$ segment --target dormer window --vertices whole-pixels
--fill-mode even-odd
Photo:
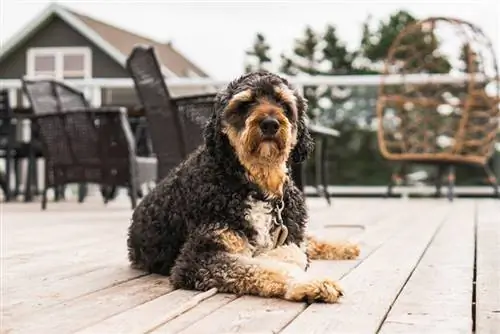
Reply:
[[[30,48],[27,53],[27,75],[31,78],[51,78],[60,80],[69,79],[89,79],[92,77],[91,58],[91,52],[90,48],[84,47],[56,47],[52,48]]]

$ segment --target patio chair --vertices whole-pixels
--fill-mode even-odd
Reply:
[[[448,171],[448,198],[452,201],[454,194],[455,166],[461,164],[477,166],[483,168],[487,176],[487,180],[494,190],[495,197],[499,196],[497,180],[488,164],[493,155],[499,127],[500,84],[493,82],[499,75],[495,54],[488,39],[479,28],[460,20],[441,18],[431,18],[411,25],[402,31],[392,44],[386,62],[386,69],[380,87],[377,111],[379,148],[382,155],[388,160],[399,163],[388,186],[387,194],[391,195],[393,186],[402,181],[402,174],[410,164],[430,164],[438,167],[436,182],[436,195],[439,197],[443,174]],[[431,79],[417,83],[404,82],[400,85],[385,84],[385,76],[392,74],[405,74],[435,73],[440,62],[436,60],[435,55],[422,55],[416,43],[422,42],[422,34],[427,34],[430,41],[439,29],[455,30],[462,39],[458,44],[464,47],[456,53],[456,59],[450,58],[450,64],[463,63],[462,72],[464,81],[455,83],[440,83]]]
[[[137,94],[144,109],[152,142],[152,148],[158,160],[158,181],[162,179],[203,142],[203,129],[212,114],[215,100],[215,94],[203,94],[173,98],[168,90],[153,48],[149,46],[136,46],[128,57],[126,67],[134,82]]]
[[[0,158],[5,159],[5,171],[2,175],[2,188],[6,202],[10,201],[12,193],[10,188],[11,182],[11,170],[12,160],[16,158],[17,154],[14,151],[16,146],[15,133],[15,126],[13,118],[14,118],[10,104],[7,90],[1,90],[0,93]],[[18,190],[19,184],[19,170],[17,160],[15,163],[15,167],[16,190]]]
[[[18,196],[20,192],[21,166],[20,164],[23,159],[29,159],[32,155],[34,159],[28,162],[28,173],[36,180],[36,169],[33,165],[33,160],[41,157],[40,146],[35,139],[29,142],[24,142],[16,138],[18,121],[13,112],[10,102],[7,90],[0,90],[0,158],[5,159],[5,169],[4,178],[2,186],[6,202],[10,201],[14,197]],[[31,193],[31,184],[27,182],[25,192],[25,199],[28,201]],[[12,167],[14,167],[15,188],[12,193],[11,185]]]
[[[80,183],[79,202],[83,201],[84,193],[82,185],[86,183],[100,184],[105,204],[110,199],[107,190],[117,186],[128,187],[133,208],[136,204],[136,199],[141,184],[156,179],[156,159],[140,158],[136,156],[135,151],[134,140],[126,116],[126,109],[117,107],[107,108],[92,108],[87,102],[82,93],[62,83],[52,80],[29,80],[23,79],[23,88],[29,99],[34,112],[33,121],[34,129],[39,132],[46,160],[45,167],[45,185],[43,195],[43,209],[46,205],[46,193],[48,188],[62,186],[68,183]]]

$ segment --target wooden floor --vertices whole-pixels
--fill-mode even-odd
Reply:
[[[500,333],[500,201],[484,199],[459,199],[452,203],[442,199],[334,199],[331,208],[322,199],[310,199],[311,230],[325,238],[339,239],[346,238],[359,242],[362,249],[361,259],[352,261],[317,261],[312,264],[311,271],[319,275],[327,275],[339,279],[346,293],[338,305],[293,303],[281,300],[190,291],[174,291],[165,277],[144,274],[127,266],[125,239],[131,212],[125,199],[104,206],[99,198],[91,198],[85,204],[49,202],[47,212],[41,212],[39,203],[1,204],[2,333],[62,334],[67,333],[185,333],[201,334],[242,333],[471,333]]]

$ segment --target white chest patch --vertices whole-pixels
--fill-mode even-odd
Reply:
[[[255,252],[259,253],[263,251],[271,249],[275,246],[270,231],[273,225],[273,221],[272,206],[267,202],[256,200],[252,198],[248,198],[247,202],[250,208],[247,211],[245,215],[246,220],[252,225],[255,230],[257,234],[256,241],[256,247]]]

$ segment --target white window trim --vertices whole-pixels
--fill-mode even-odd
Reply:
[[[55,69],[56,75],[55,79],[59,80],[63,80],[63,73],[64,73],[62,60],[64,55],[69,54],[82,54],[84,58],[84,79],[92,79],[92,53],[90,47],[37,47],[35,48],[30,48],[27,52],[27,62],[26,71],[29,78],[35,78],[35,57],[38,55],[55,55],[56,59]]]

